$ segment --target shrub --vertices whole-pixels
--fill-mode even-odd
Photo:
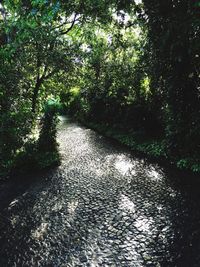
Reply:
[[[58,117],[57,119],[58,104],[57,102],[53,100],[49,100],[46,104],[44,110],[44,115],[41,122],[41,128],[38,141],[37,148],[37,155],[36,157],[38,164],[41,168],[50,166],[51,165],[59,163],[58,143],[57,143],[56,139],[57,129]]]
[[[51,100],[45,104],[44,113],[44,115],[41,121],[41,128],[38,141],[38,151],[42,151],[40,152],[47,151],[53,151],[57,150],[57,147],[58,145],[56,141],[56,134],[57,130],[56,128],[58,120],[57,117],[57,103]]]

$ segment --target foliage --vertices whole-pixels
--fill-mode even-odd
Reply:
[[[140,7],[140,13],[148,29],[149,53],[153,57],[150,57],[150,70],[152,74],[157,91],[160,91],[162,104],[164,108],[166,136],[168,140],[168,145],[169,153],[173,156],[181,156],[181,154],[189,155],[195,150],[198,155],[200,151],[199,141],[200,139],[199,124],[200,126],[199,116],[200,112],[199,84],[199,73],[200,69],[199,60],[199,44],[200,38],[198,33],[200,25],[199,12],[199,6],[193,1],[188,0],[178,1],[157,1],[153,0],[149,1],[144,0],[142,9]]]
[[[44,116],[41,123],[43,123],[42,124],[39,136],[38,145],[38,150],[45,151],[55,151],[57,147],[56,136],[57,115],[57,110],[58,106],[56,102],[53,100],[49,100],[46,104],[44,110]]]
[[[15,159],[17,153],[21,148],[25,144],[27,136],[30,130],[31,124],[31,114],[29,108],[29,104],[26,98],[26,91],[21,91],[22,68],[21,61],[23,58],[21,54],[16,55],[14,51],[12,45],[8,47],[2,47],[0,50],[0,117],[0,176],[8,175],[7,174],[11,167]]]
[[[82,49],[82,60],[75,73],[76,81],[72,81],[71,88],[78,88],[78,94],[74,95],[70,88],[68,90],[64,89],[61,93],[62,97],[61,101],[67,104],[69,112],[74,114],[84,116],[86,119],[113,124],[117,124],[126,129],[141,129],[151,135],[160,135],[163,130],[163,123],[161,119],[157,114],[158,108],[154,103],[153,92],[150,86],[150,79],[147,72],[147,62],[145,61],[146,31],[142,33],[140,27],[136,24],[130,28],[128,22],[121,25],[121,18],[118,16],[110,26],[103,27],[98,22],[92,26],[86,24],[82,31],[84,31]]]
[[[21,171],[22,172],[26,170],[38,170],[53,166],[59,165],[60,161],[60,156],[58,150],[58,145],[56,139],[56,129],[58,121],[57,115],[57,111],[59,106],[57,102],[53,100],[48,100],[44,108],[44,115],[41,121],[40,131],[38,140],[32,139],[25,144],[24,148],[17,156],[14,163],[14,171],[17,172]]]
[[[0,98],[0,167],[2,174],[8,173],[15,163],[17,155],[25,150],[25,146],[29,143],[33,128],[37,125],[37,118],[41,115],[42,107],[47,97],[52,94],[51,80],[58,81],[62,73],[69,73],[73,71],[74,66],[77,61],[80,42],[75,38],[75,34],[81,26],[88,19],[92,21],[97,17],[103,17],[102,8],[105,8],[107,4],[100,1],[96,7],[92,1],[88,1],[87,6],[82,5],[82,1],[46,1],[42,0],[38,1],[33,0],[29,1],[17,1],[3,0],[0,5]],[[104,9],[109,11],[104,14],[104,18],[109,18],[111,11],[110,9]]]
[[[147,136],[145,136],[138,132],[130,132],[130,133],[123,131],[118,128],[103,124],[96,123],[83,121],[84,124],[91,128],[108,137],[113,139],[130,148],[134,153],[137,152],[150,158],[151,159],[155,159],[161,161],[161,162],[175,165],[178,169],[191,171],[195,173],[200,173],[200,159],[191,157],[186,158],[182,158],[178,159],[179,158],[171,159],[167,153],[167,145],[166,140],[149,139]]]
[[[82,120],[105,125],[115,129],[124,130],[126,134],[117,138],[135,148],[148,154],[168,158],[176,163],[179,168],[189,168],[195,171],[199,171],[200,145],[200,98],[199,89],[200,57],[199,52],[200,34],[199,4],[190,0],[158,1],[154,0],[132,1],[101,0],[53,1],[38,0],[22,1],[2,0],[0,6],[0,171],[4,176],[15,165],[21,155],[26,155],[33,162],[40,162],[45,166],[57,159],[56,128],[55,110],[59,109]],[[32,141],[31,137],[39,117],[43,117],[43,124],[38,141]],[[55,107],[54,103],[50,103],[43,108],[48,98],[54,98],[60,101],[60,105]],[[147,139],[142,141],[137,136]]]
[[[177,162],[177,166],[181,168],[188,168],[197,171],[200,157],[200,114],[199,75],[200,71],[199,48],[199,34],[200,20],[198,15],[199,7],[194,1],[187,0],[181,1],[163,1],[159,2],[154,0],[145,0],[140,3],[132,5],[132,14],[128,8],[128,16],[124,11],[119,11],[115,21],[105,28],[97,23],[87,27],[84,37],[83,59],[80,68],[80,78],[75,85],[79,87],[79,95],[76,99],[77,113],[83,115],[85,121],[93,121],[94,123],[110,125],[111,127],[116,126],[121,129],[137,131],[155,140],[165,140],[161,150],[155,141],[151,144],[142,144],[138,149],[147,153],[168,157],[170,161]],[[129,140],[121,140],[125,142],[132,142]]]

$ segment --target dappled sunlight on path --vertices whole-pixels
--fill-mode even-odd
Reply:
[[[192,200],[173,184],[159,167],[134,157],[124,148],[112,143],[96,133],[77,124],[69,122],[63,119],[60,128],[58,137],[62,156],[62,163],[60,167],[46,174],[42,174],[41,181],[36,182],[26,193],[13,200],[8,207],[3,210],[1,215],[8,219],[1,221],[1,241],[0,266],[27,266],[98,267],[108,267],[171,266],[199,266],[199,233],[200,203],[196,200]],[[189,245],[195,245],[196,249]],[[193,238],[190,232],[194,233]]]

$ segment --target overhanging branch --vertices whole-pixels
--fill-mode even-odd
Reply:
[[[70,31],[71,31],[75,24],[79,19],[77,19],[77,16],[79,15],[75,14],[74,18],[71,24],[71,25],[67,30],[63,31],[60,32],[60,35],[64,35],[68,33]]]

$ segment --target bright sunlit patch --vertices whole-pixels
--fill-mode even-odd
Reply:
[[[157,209],[160,213],[163,209],[163,206],[161,205],[157,205]]]
[[[161,180],[163,176],[162,175],[162,174],[158,172],[155,168],[152,167],[151,169],[147,171],[147,174],[150,179],[151,177],[151,181],[152,180],[158,181]]]
[[[76,200],[74,201],[73,201],[69,203],[68,204],[68,211],[72,216],[74,214],[76,209],[78,205],[78,201]]]
[[[67,117],[63,116],[58,116],[60,122],[64,122],[68,120]]]
[[[142,2],[142,0],[135,0],[136,5],[137,4],[141,4]]]
[[[52,207],[52,211],[58,211],[62,209],[62,204],[58,203],[54,203],[56,204]]]
[[[124,158],[123,156],[119,156],[118,158],[117,156],[117,159],[115,163],[115,167],[121,174],[125,175],[133,166],[133,164],[129,161],[125,159]]]
[[[9,205],[9,208],[11,208],[17,204],[19,200],[17,199],[13,200]]]
[[[17,224],[18,219],[19,218],[15,217],[11,219],[11,222],[12,226],[15,226],[16,222]]]
[[[135,212],[135,204],[126,196],[122,194],[121,196],[119,208],[123,210],[131,212]]]
[[[144,217],[139,217],[135,222],[134,224],[136,228],[140,231],[145,232],[150,232],[150,228],[151,222],[150,218],[144,218],[146,217],[142,218]]]
[[[41,223],[41,225],[32,233],[32,237],[35,239],[42,240],[44,235],[47,231],[48,223]]]

